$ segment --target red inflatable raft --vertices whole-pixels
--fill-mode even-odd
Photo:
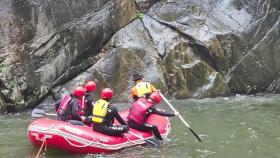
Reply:
[[[35,120],[29,125],[28,130],[28,135],[29,139],[34,146],[40,147],[44,143],[49,148],[54,148],[74,153],[84,154],[89,153],[110,153],[124,148],[142,144],[145,144],[145,140],[143,138],[148,139],[153,137],[153,134],[150,132],[143,132],[132,129],[129,130],[134,134],[126,133],[122,136],[117,137],[115,136],[110,136],[99,133],[92,130],[92,127],[86,126],[82,126],[74,125],[70,123],[47,118],[40,118]],[[153,124],[157,126],[162,136],[165,137],[169,134],[170,130],[170,123],[167,117],[163,117],[158,115],[151,115],[147,121],[149,123]],[[124,111],[120,113],[123,118],[127,118],[128,111]],[[142,138],[137,137],[135,134],[142,137]]]

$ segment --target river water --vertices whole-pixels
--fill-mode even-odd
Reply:
[[[171,118],[172,129],[168,139],[161,143],[161,149],[155,149],[142,146],[134,147],[122,150],[118,152],[108,155],[71,155],[63,152],[47,149],[47,152],[43,152],[42,157],[50,158],[63,157],[85,158],[96,157],[101,158],[128,157],[126,158],[158,157],[167,158],[171,157],[188,158],[280,158],[280,153],[279,149],[280,145],[280,95],[258,96],[238,96],[234,97],[221,97],[217,98],[196,100],[197,99],[177,100],[171,102],[186,120],[195,132],[199,134],[202,139],[201,143],[197,141],[195,137],[187,129],[178,118]],[[19,114],[0,116],[0,157],[14,158],[33,157],[37,154],[38,150],[31,145],[26,136],[28,125],[32,120],[30,112],[24,112]],[[167,105],[161,105],[166,111],[170,111]],[[123,108],[128,105],[118,105]]]

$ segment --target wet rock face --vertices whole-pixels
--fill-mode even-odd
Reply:
[[[280,68],[280,20],[279,16],[280,2],[276,0],[207,0],[203,1],[189,0],[168,0],[164,1],[154,0],[59,0],[30,0],[26,1],[14,0],[2,0],[0,6],[0,73],[1,89],[0,106],[7,103],[19,106],[33,105],[49,93],[53,91],[56,98],[60,98],[62,93],[69,93],[75,85],[83,85],[86,80],[95,80],[98,85],[95,97],[99,97],[99,91],[104,87],[111,87],[115,93],[114,101],[129,101],[130,88],[135,84],[131,81],[133,73],[140,72],[145,76],[144,80],[150,81],[163,92],[176,98],[198,98],[224,96],[236,93],[279,92]],[[136,18],[139,13],[146,13],[137,19]]]
[[[169,27],[163,25],[155,19],[154,19],[149,16],[145,16],[143,21],[152,39],[156,46],[157,51],[161,57],[164,70],[165,78],[168,85],[169,94],[173,94],[175,98],[187,98],[194,97],[198,98],[211,97],[219,95],[229,95],[229,90],[226,83],[219,73],[213,67],[215,66],[206,58],[207,54],[203,54],[208,50],[204,47],[196,43],[194,43],[193,39],[190,39]],[[213,81],[218,79],[219,84],[224,84],[222,89],[217,86]],[[206,92],[211,89],[217,92],[213,93]]]
[[[160,1],[161,0],[135,0],[135,2],[138,8],[141,12],[147,12],[149,9],[151,7],[156,3]]]
[[[64,87],[69,87],[74,84],[78,81],[82,81],[82,83],[90,78],[94,78],[97,83],[97,90],[94,95],[98,98],[100,97],[99,94],[100,90],[105,87],[109,87],[113,89],[114,93],[114,101],[123,102],[131,101],[129,96],[130,88],[135,84],[132,80],[132,75],[137,72],[141,73],[145,76],[144,79],[153,83],[156,87],[160,88],[164,91],[166,90],[165,79],[164,81],[163,70],[159,56],[156,50],[153,46],[153,43],[150,39],[148,33],[144,28],[143,23],[139,20],[135,20],[124,28],[120,29],[111,39],[107,44],[99,55],[100,59],[91,67],[85,72],[81,74],[73,80],[68,83]],[[59,86],[55,89],[59,90]]]
[[[86,0],[65,0],[60,1],[52,0],[48,1],[40,0],[30,0],[26,1],[14,0],[5,0],[0,3],[1,11],[1,25],[0,48],[1,52],[0,56],[1,72],[0,78],[8,89],[7,90],[1,89],[1,93],[6,103],[16,94],[25,96],[20,100],[15,101],[17,105],[34,105],[40,99],[48,93],[52,87],[63,83],[89,68],[98,58],[97,54],[110,38],[117,31],[136,17],[136,11],[133,1],[127,0],[94,0],[90,1]],[[13,86],[14,81],[18,84]],[[20,94],[14,92],[20,92]]]
[[[242,1],[238,0],[226,1],[204,1],[180,0],[169,2],[162,1],[153,6],[148,13],[150,16],[171,28],[185,35],[190,39],[197,43],[201,43],[206,46],[211,59],[209,64],[212,63],[214,69],[222,74],[232,93],[253,93],[265,91],[269,86],[271,90],[278,86],[269,85],[276,79],[278,79],[279,63],[279,1],[275,0],[269,1],[265,0],[259,1]]]
[[[83,80],[84,76],[91,76],[96,79],[99,87],[112,87],[116,95],[113,101],[118,101],[122,102],[127,101],[132,101],[129,97],[130,89],[135,84],[132,80],[132,75],[136,72],[142,73],[145,81],[148,81],[152,83],[165,94],[170,93],[177,99],[194,97],[199,98],[229,95],[229,89],[223,77],[205,61],[203,59],[199,54],[195,44],[191,41],[183,37],[178,33],[154,20],[148,16],[144,16],[143,19],[134,21],[116,33],[107,44],[102,52],[100,60],[96,63],[84,73],[80,75],[74,80],[67,84],[72,85],[76,82]]]
[[[235,62],[232,67],[232,71],[228,72],[229,76],[229,85],[238,92],[244,92],[251,93],[262,92],[266,90],[273,81],[278,78],[279,66],[279,42],[280,32],[279,1],[262,1],[257,3],[251,2],[248,4],[243,4],[251,14],[252,18],[250,22],[250,26],[248,30],[244,31],[243,36],[238,37],[240,39],[242,38],[246,40],[242,44],[246,47],[241,47],[239,51],[244,53],[238,56],[239,61]],[[236,82],[235,77],[242,81],[237,83]],[[241,85],[247,88],[235,88]],[[262,5],[262,9],[260,8]]]

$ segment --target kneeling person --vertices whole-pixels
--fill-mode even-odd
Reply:
[[[93,108],[93,114],[92,118],[93,126],[93,130],[104,134],[115,136],[121,135],[126,132],[128,131],[128,127],[126,123],[121,117],[118,112],[117,108],[111,106],[109,101],[110,101],[113,95],[113,91],[109,88],[106,88],[101,91],[101,99],[96,102]],[[114,121],[114,117],[121,125],[113,125]]]
[[[136,101],[135,101],[130,109],[128,116],[128,123],[129,127],[142,131],[152,131],[156,138],[160,140],[163,140],[157,127],[158,126],[156,126],[152,124],[148,124],[146,121],[151,114],[157,114],[163,116],[169,116],[167,117],[178,115],[178,111],[174,114],[164,112],[154,107],[154,105],[160,103],[161,99],[160,94],[157,92],[153,92],[149,97],[148,99],[143,97],[140,98]]]

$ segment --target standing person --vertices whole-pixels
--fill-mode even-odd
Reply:
[[[157,127],[158,126],[152,125],[154,124],[149,124],[146,122],[148,118],[151,114],[158,114],[158,115],[170,117],[171,116],[175,116],[179,114],[178,112],[173,113],[175,114],[168,113],[161,111],[155,107],[153,106],[161,102],[161,97],[159,93],[158,92],[154,92],[147,98],[143,98],[145,97],[140,98],[136,101],[133,104],[129,111],[128,117],[128,124],[130,128],[133,128],[142,131],[152,131],[156,138],[160,140],[163,140]]]
[[[141,79],[143,79],[143,75],[136,73],[137,74],[133,74],[133,81],[135,82],[135,86],[133,88],[132,86],[131,92],[131,96],[134,101],[135,101],[139,98],[141,97],[145,97],[147,98],[152,92],[156,92],[157,90],[152,84],[148,82],[145,82]]]
[[[104,134],[115,136],[119,136],[128,131],[128,127],[126,123],[121,117],[118,112],[117,108],[111,105],[109,101],[111,100],[113,95],[113,91],[109,88],[104,88],[101,92],[101,99],[98,100],[95,104],[93,108],[93,114],[92,118],[93,126],[93,130]],[[113,125],[114,121],[114,117],[121,125]]]
[[[84,118],[80,116],[82,110],[82,106],[83,108],[85,104],[85,96],[84,98],[85,93],[85,89],[82,87],[81,86],[77,86],[74,90],[72,94],[66,95],[63,97],[59,103],[59,106],[57,106],[57,119],[62,121],[73,120],[84,121]]]

